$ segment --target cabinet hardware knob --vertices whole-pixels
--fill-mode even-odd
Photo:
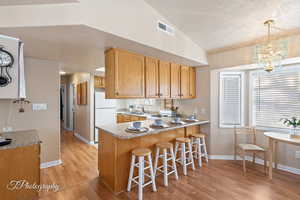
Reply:
[[[116,91],[115,95],[119,95],[118,91],[117,93]]]

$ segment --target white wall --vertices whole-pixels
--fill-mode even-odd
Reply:
[[[206,54],[202,48],[201,48],[179,30],[175,29],[175,36],[170,36],[157,30],[157,20],[168,22],[163,16],[142,0],[125,0],[121,1],[117,0],[81,0],[80,3],[59,4],[14,6],[0,6],[0,19],[1,17],[0,27],[24,27],[47,26],[70,25],[85,25],[96,29],[97,30],[112,34],[126,39],[131,40],[146,46],[155,48],[169,53],[205,64],[207,63]]]

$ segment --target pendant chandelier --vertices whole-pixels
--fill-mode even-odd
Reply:
[[[271,35],[271,29],[274,28],[274,20],[268,20],[264,22],[264,25],[267,26],[268,35],[267,36],[267,40],[265,43],[256,46],[256,60],[259,66],[265,70],[267,72],[271,72],[275,70],[276,68],[280,68],[281,66],[281,62],[285,57],[287,54],[287,45],[285,45],[280,41],[272,40]]]

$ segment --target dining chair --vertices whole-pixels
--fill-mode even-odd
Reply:
[[[248,153],[252,153],[253,159],[253,163],[255,163],[256,155],[258,153],[259,153],[263,154],[264,158],[264,169],[266,174],[266,169],[267,165],[266,161],[267,155],[267,149],[256,144],[256,136],[257,132],[255,128],[251,127],[246,127],[238,128],[234,127],[234,160],[236,160],[238,154],[242,158],[243,164],[243,172],[245,175],[246,171],[246,154]],[[252,142],[250,143],[238,143],[238,140],[240,135],[250,135]]]

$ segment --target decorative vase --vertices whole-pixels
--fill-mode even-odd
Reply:
[[[300,135],[297,134],[297,128],[296,127],[292,127],[291,126],[290,131],[289,137],[292,138],[299,138],[300,136]]]

